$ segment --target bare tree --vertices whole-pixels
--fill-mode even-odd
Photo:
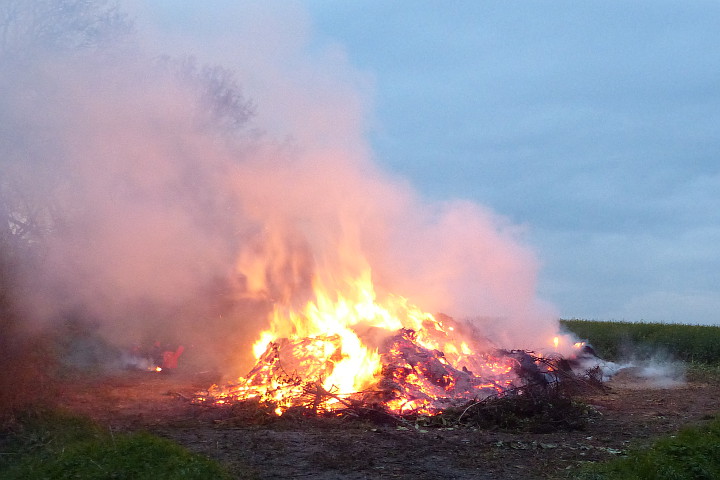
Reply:
[[[116,2],[101,0],[0,0],[0,61],[6,68],[0,69],[0,92],[5,84],[18,96],[38,99],[35,103],[42,109],[43,98],[54,95],[47,82],[41,84],[44,91],[36,91],[38,83],[27,80],[45,72],[36,68],[46,57],[56,63],[84,54],[103,56],[125,45],[132,44],[134,25],[127,15],[120,11]],[[52,164],[52,148],[46,148],[43,129],[22,117],[23,113],[16,113],[12,99],[0,97],[0,248],[39,243],[43,237],[61,226],[63,222],[63,208],[52,196],[52,191],[33,192],[34,185],[59,185],[63,178],[46,178],[53,173],[44,172],[44,167]],[[220,66],[199,66],[194,58],[172,59],[166,56],[154,61],[140,55],[123,55],[123,62],[132,62],[149,76],[156,76],[158,80],[184,85],[190,95],[187,99],[195,103],[197,129],[222,135],[231,135],[242,130],[252,116],[254,107],[244,96],[232,72]]]
[[[1,0],[0,5],[0,57],[22,57],[37,51],[62,52],[88,50],[101,50],[128,38],[134,30],[134,26],[126,14],[122,13],[116,3],[103,0]]]
[[[199,66],[195,58],[191,56],[179,59],[163,56],[157,61],[160,69],[171,72],[179,81],[185,83],[196,93],[198,101],[198,120],[203,128],[208,128],[223,133],[235,132],[244,128],[254,114],[255,105],[245,98],[233,72],[226,68],[216,65],[205,65]]]
[[[101,0],[0,0],[0,68],[0,90],[13,92],[5,95],[31,97],[44,95],[33,89],[32,83],[27,81],[37,73],[31,67],[42,58],[55,58],[88,52],[95,54],[110,51],[129,42],[134,31],[134,24],[119,8],[116,2]],[[52,227],[54,207],[49,203],[37,201],[48,193],[39,196],[30,189],[37,179],[28,178],[28,168],[15,168],[24,164],[43,165],[37,157],[44,155],[31,146],[42,142],[41,132],[34,131],[23,118],[14,114],[13,98],[0,96],[0,250],[0,255],[16,255],[18,249],[38,242]],[[39,176],[41,168],[35,168],[34,174]]]

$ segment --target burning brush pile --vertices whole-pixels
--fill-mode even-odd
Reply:
[[[272,315],[271,328],[263,332],[255,346],[256,364],[247,375],[224,385],[214,385],[196,396],[195,403],[219,405],[235,405],[247,401],[258,402],[280,416],[292,408],[316,414],[334,414],[361,409],[369,409],[395,415],[432,415],[479,400],[521,394],[537,387],[545,388],[573,375],[570,363],[559,355],[545,356],[522,350],[499,350],[470,327],[447,316],[427,314],[400,297],[389,296],[378,303],[369,278],[355,282],[353,299],[338,295],[332,298],[316,288],[316,298],[299,311],[276,308]]]

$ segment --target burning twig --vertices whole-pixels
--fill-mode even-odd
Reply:
[[[314,395],[314,399],[312,405],[312,411],[316,413],[320,410],[321,405],[325,404],[330,397],[348,408],[352,408],[352,404],[339,396],[325,389],[322,385],[320,381],[312,382],[305,385],[305,392],[311,395]]]

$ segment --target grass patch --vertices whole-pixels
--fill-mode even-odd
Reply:
[[[710,480],[720,478],[720,416],[703,427],[685,428],[676,435],[659,440],[648,449],[630,451],[627,457],[603,463],[586,466],[577,478],[585,480],[617,480],[624,479],[653,480]]]
[[[210,459],[197,455],[170,441],[147,433],[113,434],[88,419],[59,411],[28,412],[4,431],[0,440],[0,479],[73,479],[82,478],[105,479],[231,479],[227,471]]]

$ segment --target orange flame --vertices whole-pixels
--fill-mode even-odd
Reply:
[[[276,414],[282,414],[284,408],[296,405],[307,396],[309,383],[331,394],[321,407],[330,410],[342,407],[341,397],[372,388],[383,373],[383,356],[399,355],[393,351],[382,354],[380,348],[384,340],[402,331],[412,331],[412,341],[428,351],[437,352],[437,360],[441,365],[462,367],[466,373],[493,379],[472,388],[499,391],[512,381],[508,375],[514,366],[509,360],[480,358],[474,348],[472,338],[463,338],[454,326],[443,321],[411,304],[403,297],[388,295],[380,301],[377,297],[369,270],[347,283],[348,287],[343,293],[328,288],[316,279],[313,284],[314,298],[298,311],[283,305],[276,305],[270,317],[270,328],[262,332],[252,348],[259,363],[250,373],[233,385],[211,387],[210,394],[219,402],[257,397],[263,401],[270,401],[277,405]],[[401,367],[402,374],[391,373],[391,377],[398,377],[421,398],[396,398],[385,402],[388,409],[399,412],[423,409],[434,399],[456,388],[452,375],[444,375],[435,380],[435,385],[421,378],[425,373],[416,364]],[[278,379],[278,365],[284,374]]]

